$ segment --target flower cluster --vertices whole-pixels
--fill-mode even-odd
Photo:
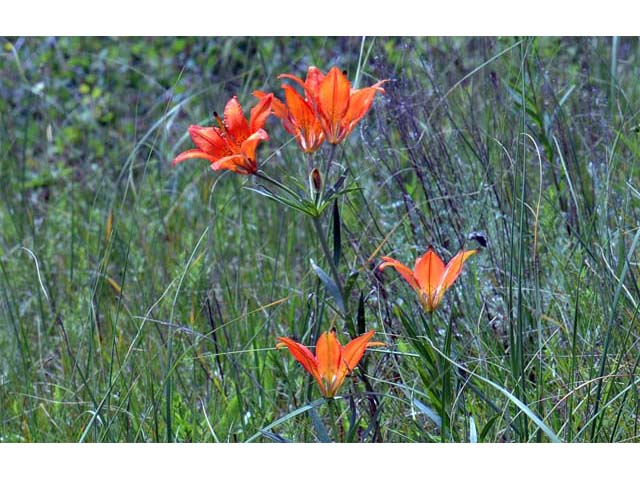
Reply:
[[[285,130],[295,137],[302,150],[308,153],[314,152],[321,146],[325,139],[331,144],[341,143],[370,109],[376,92],[384,93],[382,86],[387,80],[380,81],[370,87],[359,89],[352,89],[346,74],[334,66],[325,76],[317,67],[310,66],[305,80],[290,74],[283,74],[278,78],[291,80],[302,88],[302,95],[290,85],[282,84],[286,104],[275,98],[273,104],[274,114],[281,120]],[[257,91],[253,94],[260,99],[267,97],[265,92]]]
[[[302,95],[289,85],[283,84],[285,103],[270,93],[255,90],[254,94],[260,102],[253,108],[248,122],[236,97],[231,98],[225,107],[223,120],[214,112],[218,126],[206,127],[191,125],[188,130],[192,140],[198,148],[183,152],[174,159],[173,164],[193,158],[207,159],[214,170],[228,169],[241,174],[255,174],[259,167],[254,153],[259,142],[269,138],[263,127],[268,115],[273,114],[281,120],[286,131],[294,136],[303,151],[309,153],[316,151],[326,139],[331,144],[341,143],[370,109],[376,92],[384,93],[382,86],[387,80],[380,81],[370,87],[354,90],[345,74],[334,66],[325,76],[318,68],[310,66],[305,81],[291,74],[284,74],[279,77],[295,81],[302,89]]]
[[[354,90],[345,72],[334,66],[325,74],[316,67],[310,66],[304,80],[292,74],[282,74],[278,78],[292,83],[283,83],[284,102],[273,94],[257,90],[252,93],[258,100],[247,119],[237,98],[233,96],[226,104],[222,119],[217,113],[213,115],[217,125],[207,127],[192,125],[187,129],[196,148],[182,152],[173,161],[174,165],[188,159],[199,158],[209,161],[213,170],[230,170],[241,175],[253,175],[267,181],[285,193],[279,196],[266,189],[257,192],[311,216],[333,276],[333,295],[344,302],[340,275],[325,244],[323,231],[319,219],[328,202],[349,191],[341,188],[343,177],[327,190],[327,196],[322,204],[326,182],[315,167],[308,172],[311,196],[311,201],[299,196],[297,187],[291,188],[265,174],[259,168],[256,152],[259,143],[269,138],[264,126],[269,116],[273,115],[280,120],[285,130],[294,137],[301,150],[310,156],[326,142],[334,146],[343,142],[370,109],[377,93],[386,93],[382,87],[388,80],[379,81],[368,87]],[[331,398],[335,396],[348,375],[356,368],[368,347],[385,345],[371,340],[376,332],[372,330],[350,341],[343,347],[337,339],[336,328],[318,335],[314,353],[304,345],[287,337],[280,337],[277,347],[286,347],[293,356],[314,379],[324,397]],[[382,270],[390,266],[396,269],[415,291],[424,309],[430,313],[437,308],[446,292],[460,275],[464,262],[478,250],[462,250],[445,265],[431,246],[426,253],[417,259],[413,270],[393,258],[383,257],[378,269]],[[322,271],[323,277],[319,275],[326,285],[329,277]]]

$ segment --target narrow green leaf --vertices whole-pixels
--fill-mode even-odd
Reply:
[[[357,318],[357,335],[359,336],[364,334],[366,330],[365,319],[364,294],[361,291],[360,294],[358,303]]]
[[[321,398],[299,408],[292,411],[263,428],[259,429],[258,433],[255,434],[245,441],[247,443],[253,442],[256,439],[263,435],[268,431],[281,424],[297,416],[326,402],[326,398]]]
[[[277,443],[292,443],[287,439],[278,434],[274,433],[264,430],[260,430],[263,436],[264,436]]]
[[[493,426],[497,420],[502,415],[498,414],[489,419],[481,431],[479,437],[481,442],[485,440],[488,434]]]
[[[496,389],[512,402],[544,432],[552,442],[560,443],[561,441],[553,431],[526,405],[518,398],[502,386],[468,369],[447,356],[434,346],[433,342],[428,338],[422,337],[439,355],[453,365]]]
[[[441,428],[442,424],[441,418],[435,411],[418,400],[413,398],[413,404],[424,414],[431,420],[435,423],[438,428]]]
[[[341,294],[339,289],[334,280],[311,259],[310,261],[312,268],[323,284],[331,296],[333,297],[342,313],[345,314],[346,311],[344,301]]]
[[[475,423],[473,416],[469,416],[469,442],[472,443],[477,443],[478,438],[477,437],[477,431]]]
[[[315,408],[313,408],[308,411],[310,416],[319,440],[323,443],[332,443],[331,439],[328,432],[326,428],[322,422]]]
[[[333,260],[335,265],[338,266],[341,256],[341,223],[338,204],[337,198],[333,203]]]
[[[258,189],[250,187],[243,187],[246,189],[254,192],[260,195],[268,198],[276,202],[291,208],[307,215],[312,216],[316,213],[309,210],[309,209],[295,201],[274,194],[265,189]]]

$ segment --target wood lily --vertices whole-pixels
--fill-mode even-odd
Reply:
[[[277,100],[274,103],[274,114],[282,120],[285,129],[294,135],[305,152],[311,152],[319,148],[325,138],[331,144],[341,143],[370,109],[376,93],[384,93],[384,89],[380,86],[388,80],[381,80],[372,86],[360,89],[352,89],[351,84],[346,75],[334,65],[325,76],[316,66],[310,66],[305,80],[291,74],[282,74],[278,78],[292,80],[303,89],[304,97],[289,85],[284,85],[287,106]],[[260,97],[264,92],[254,92]]]
[[[327,398],[333,398],[348,375],[357,365],[368,347],[377,346],[384,346],[384,343],[368,341],[374,336],[375,331],[370,331],[354,339],[343,347],[336,338],[336,331],[334,329],[319,336],[315,350],[315,355],[305,346],[289,338],[283,337],[279,338],[278,348],[286,346],[294,357],[303,367],[307,372],[311,374],[317,383],[323,396]]]
[[[382,270],[389,266],[395,268],[407,282],[411,285],[418,295],[421,302],[426,311],[430,312],[436,309],[440,303],[446,290],[453,284],[460,274],[464,263],[471,255],[475,254],[478,250],[463,250],[453,257],[446,265],[431,246],[427,252],[416,260],[413,271],[402,263],[390,257],[382,257],[383,262],[378,268]]]
[[[360,89],[352,89],[351,84],[346,75],[334,66],[324,77],[310,85],[305,89],[318,88],[310,92],[311,98],[315,99],[318,118],[327,140],[331,144],[341,143],[370,109],[376,93],[385,93],[384,89],[380,86],[388,80],[381,80],[372,86]]]
[[[282,87],[285,91],[285,98],[286,104],[275,97],[272,104],[273,110],[273,114],[281,120],[283,126],[288,133],[294,136],[301,149],[306,153],[311,153],[317,150],[325,140],[324,133],[315,113],[312,102],[309,99],[302,96],[294,89],[291,86],[283,84]],[[261,99],[268,94],[260,91],[255,91],[254,96]]]
[[[245,117],[241,105],[235,96],[228,101],[224,110],[224,119],[220,118],[217,113],[213,114],[219,126],[206,127],[191,125],[188,130],[192,140],[198,148],[182,152],[173,161],[173,165],[191,158],[201,158],[210,161],[212,170],[221,170],[226,169],[241,174],[253,174],[257,172],[258,168],[255,152],[260,141],[268,140],[268,134],[262,128],[271,111],[273,95],[269,94],[264,96],[255,107],[251,109],[249,122]]]

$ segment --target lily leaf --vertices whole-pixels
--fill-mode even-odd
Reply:
[[[261,434],[264,436],[277,443],[291,443],[291,441],[287,439],[276,433],[271,432],[264,430],[260,430]]]
[[[472,443],[477,443],[478,438],[477,437],[477,431],[475,423],[473,416],[469,416],[469,442]]]
[[[331,439],[325,426],[322,422],[318,414],[317,413],[315,408],[309,409],[309,414],[319,439],[323,443],[332,443]]]
[[[326,402],[327,399],[321,398],[299,408],[294,410],[283,416],[278,419],[270,424],[258,430],[258,432],[245,441],[246,443],[250,443],[275,427],[297,416]]]
[[[364,334],[366,329],[365,322],[365,313],[364,296],[361,290],[359,297],[357,315],[357,336]]]
[[[339,209],[337,200],[335,200],[333,210],[333,260],[336,267],[339,263],[341,255],[341,223]]]
[[[330,197],[340,190],[342,187],[347,177],[349,172],[347,168],[338,179],[333,186],[332,186],[328,189],[327,194]]]
[[[333,297],[337,304],[340,310],[344,315],[346,311],[345,304],[339,289],[334,280],[315,263],[313,259],[310,259],[311,266],[314,271],[324,285],[328,292]]]
[[[259,189],[251,187],[244,187],[248,190],[252,191],[270,199],[276,202],[291,208],[307,215],[311,216],[315,216],[315,212],[309,210],[308,206],[294,200],[289,199],[272,193],[265,188]]]
[[[418,400],[413,398],[413,404],[424,414],[431,420],[435,423],[438,428],[441,428],[442,424],[441,417],[432,409]]]

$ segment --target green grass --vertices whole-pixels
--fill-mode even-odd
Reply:
[[[0,59],[0,357],[0,439],[4,442],[161,442],[326,441],[385,442],[635,442],[638,436],[640,177],[640,45],[637,39],[578,38],[460,38],[4,39]],[[339,198],[340,253],[337,265],[346,289],[346,317],[309,262],[331,273],[311,219],[248,190],[264,182],[226,172],[215,172],[196,159],[172,168],[174,155],[190,147],[188,124],[208,124],[234,93],[245,106],[253,105],[252,90],[281,92],[279,73],[304,75],[309,64],[325,70],[336,64],[362,87],[389,77],[385,93],[336,153],[330,183],[347,167],[353,191]],[[343,344],[361,330],[375,329],[388,347],[371,349],[333,403],[322,400],[316,386],[285,350],[276,350],[277,336],[293,336],[309,346],[333,321]],[[393,270],[375,271],[382,254],[410,264],[432,244],[445,259],[476,244],[468,234],[483,231],[489,245],[465,264],[465,270],[433,315],[424,314],[413,291]],[[306,160],[274,117],[266,124],[271,138],[258,150],[263,169],[276,178],[306,184]],[[330,207],[321,219],[329,247],[334,248],[335,226]],[[327,144],[314,157],[321,166],[330,152]]]

